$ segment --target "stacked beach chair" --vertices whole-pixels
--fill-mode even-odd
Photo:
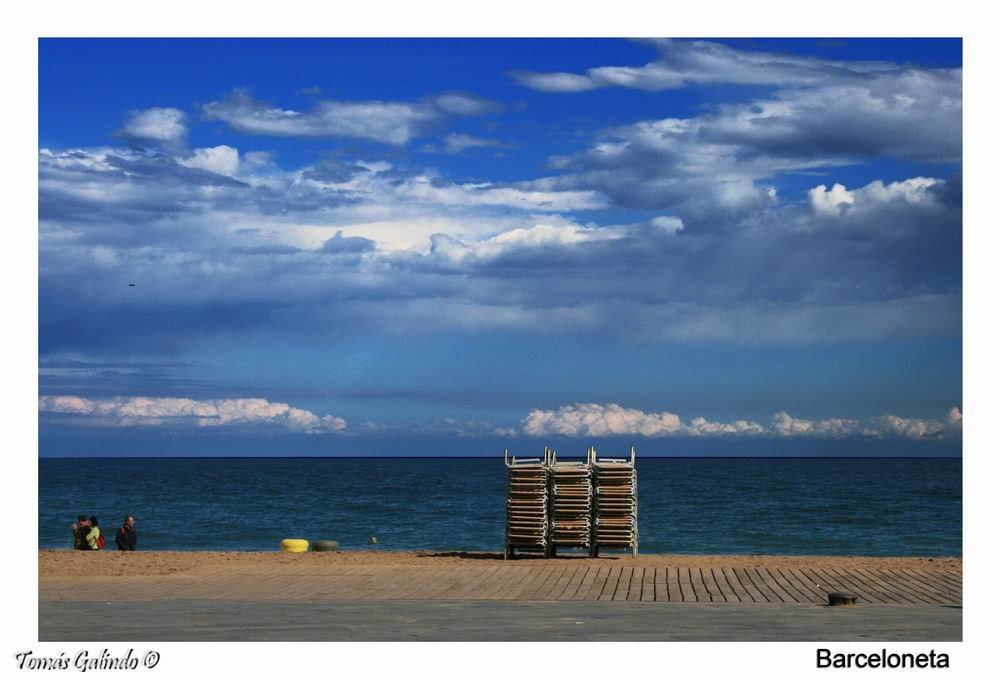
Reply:
[[[593,499],[590,459],[590,451],[585,461],[574,461],[558,462],[553,451],[550,456],[549,467],[550,493],[550,552],[554,554],[557,548],[590,548],[593,530],[592,519]]]
[[[638,554],[638,523],[637,478],[635,464],[635,450],[633,446],[629,459],[597,458],[596,449],[591,449],[590,457],[594,481],[594,534],[592,542],[591,555],[596,557],[602,547],[631,549],[633,556]]]
[[[505,536],[504,559],[515,556],[515,552],[540,552],[548,558],[560,548],[588,548],[592,557],[598,556],[601,548],[630,549],[634,558],[638,551],[638,512],[635,449],[631,449],[629,458],[597,458],[596,448],[590,447],[585,461],[558,461],[555,452],[545,447],[542,458],[518,459],[504,452],[507,474],[507,518]]]
[[[507,520],[505,538],[504,558],[513,557],[515,551],[542,551],[547,557],[550,551],[549,538],[549,495],[548,462],[550,451],[546,448],[541,459],[518,459],[514,457],[509,458],[505,449],[505,462],[508,474],[507,493]]]

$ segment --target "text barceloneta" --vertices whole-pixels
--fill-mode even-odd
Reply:
[[[949,656],[945,653],[938,653],[932,650],[928,653],[890,653],[884,648],[878,653],[832,653],[830,649],[819,648],[817,652],[817,668],[949,668]]]

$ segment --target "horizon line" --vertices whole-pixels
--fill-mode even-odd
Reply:
[[[39,455],[38,459],[58,460],[129,459],[145,460],[152,459],[277,459],[281,460],[304,459],[430,459],[486,459],[503,457],[495,454],[485,455],[374,455],[269,455],[216,455],[212,456],[198,455],[151,455],[145,456],[127,455],[79,456]],[[903,455],[840,456],[836,455],[691,455],[648,455],[642,456],[637,454],[636,458],[675,459],[760,459],[764,460],[785,459],[823,459],[846,460],[885,459],[942,460],[963,459],[963,454],[925,456]],[[585,458],[585,456],[574,456],[570,455],[563,458]]]

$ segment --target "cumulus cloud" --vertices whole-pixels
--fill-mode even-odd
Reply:
[[[852,419],[811,420],[794,418],[784,411],[777,413],[770,424],[765,425],[749,420],[714,422],[698,416],[685,423],[679,415],[669,412],[649,413],[636,409],[629,409],[616,404],[577,403],[552,410],[537,409],[530,412],[521,425],[523,434],[530,436],[603,437],[614,436],[635,436],[650,437],[689,436],[850,438],[848,437],[923,439],[935,439],[961,435],[961,412],[954,406],[944,420],[907,418],[891,415],[885,415],[862,420]]]
[[[239,170],[240,158],[238,150],[225,144],[215,147],[194,149],[188,157],[179,159],[179,163],[187,167],[198,168],[222,175],[235,176]]]
[[[596,190],[624,208],[673,212],[692,228],[726,228],[749,214],[778,203],[772,182],[784,173],[830,173],[839,166],[881,157],[955,164],[962,156],[962,70],[921,68],[886,63],[840,62],[756,54],[709,43],[668,43],[664,50],[673,66],[658,63],[648,69],[594,69],[584,80],[567,78],[567,74],[551,74],[561,91],[612,85],[646,88],[653,83],[674,87],[706,82],[738,82],[776,86],[751,100],[721,104],[688,118],[649,119],[600,131],[584,151],[549,159],[557,174],[545,179],[550,188]],[[834,188],[815,193],[817,209],[832,215],[851,199]]]
[[[118,132],[119,136],[138,141],[148,141],[164,143],[178,143],[183,141],[187,133],[186,116],[181,110],[174,108],[155,108],[133,111],[129,113],[123,126]]]
[[[261,426],[274,426],[294,432],[309,434],[334,433],[344,431],[347,425],[344,419],[328,415],[320,416],[310,411],[263,399],[225,399],[197,400],[186,398],[123,397],[107,398],[86,398],[68,395],[40,396],[38,406],[40,413],[68,415],[83,418],[85,423],[104,426],[123,427],[144,426],[151,427],[174,426],[218,427]]]

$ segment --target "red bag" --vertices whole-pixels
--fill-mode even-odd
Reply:
[[[96,541],[97,549],[104,549],[105,545],[105,537],[102,531],[98,536]]]

